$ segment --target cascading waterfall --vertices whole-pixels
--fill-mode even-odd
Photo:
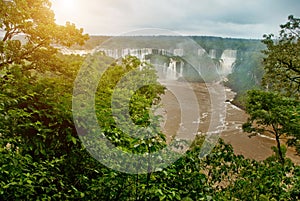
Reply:
[[[163,80],[167,80],[171,81],[174,80],[178,80],[178,78],[183,77],[184,73],[184,62],[180,61],[181,62],[175,61],[177,60],[170,59],[170,61],[168,64],[164,63],[164,65],[155,64],[156,70],[158,74],[158,77]]]
[[[168,68],[167,67],[166,78],[168,80],[177,80],[178,76],[177,78],[176,65],[176,61],[172,59],[170,59],[170,62]]]
[[[220,58],[218,55],[216,49],[210,49],[207,55],[205,49],[199,48],[196,53],[199,58],[199,68],[195,70],[200,72],[200,69],[203,68],[201,72],[203,71],[204,75],[211,76],[208,71],[213,71],[210,63],[206,63],[205,57],[207,56],[213,60],[214,64],[217,69],[220,76],[225,77],[232,72],[232,66],[236,60],[237,50],[228,49],[224,50]],[[102,51],[108,56],[112,57],[116,59],[130,55],[135,56],[142,61],[146,61],[147,57],[147,55],[171,55],[173,54],[179,56],[185,56],[183,49],[175,49],[169,50],[163,49],[141,48],[130,48],[110,49],[102,48],[97,51]],[[158,63],[156,69],[161,79],[172,80],[177,80],[178,78],[186,76],[190,78],[193,73],[188,69],[186,69],[187,65],[184,65],[183,61],[178,61],[171,58],[166,64]],[[148,61],[150,64],[150,60],[147,60]],[[204,59],[202,63],[202,58]]]
[[[226,51],[225,49],[221,57],[220,68],[220,73],[225,76],[226,76],[231,73],[232,73],[232,67],[234,63],[236,60],[237,51],[236,50],[232,50],[228,49]]]

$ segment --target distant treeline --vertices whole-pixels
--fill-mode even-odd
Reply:
[[[254,51],[263,49],[264,45],[259,40],[255,39],[248,39],[226,38],[210,36],[101,36],[91,35],[89,40],[85,44],[85,45],[80,47],[78,46],[73,46],[73,48],[88,49],[92,49],[97,47],[101,45],[107,41],[112,38],[117,42],[116,47],[123,47],[127,44],[131,45],[135,44],[135,47],[144,48],[146,43],[147,44],[155,38],[155,41],[160,41],[174,48],[174,44],[177,41],[182,41],[181,38],[183,37],[190,38],[199,44],[203,48],[208,52],[211,49],[215,49],[219,55],[226,49],[233,49],[241,51]],[[133,41],[139,41],[135,43]],[[156,45],[162,45],[161,43]]]
[[[239,53],[247,51],[260,51],[265,48],[261,41],[256,39],[246,39],[230,38],[226,38],[210,36],[191,36],[191,38],[195,41],[203,48],[208,52],[212,49],[215,49],[217,53],[217,58],[219,58],[224,50],[229,49],[238,50],[238,54]]]

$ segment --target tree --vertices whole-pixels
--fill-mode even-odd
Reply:
[[[262,53],[265,53],[266,57],[264,60],[264,70],[265,68],[264,82],[269,88],[274,90],[279,91],[289,96],[300,97],[300,58],[299,54],[300,50],[300,18],[296,18],[292,15],[288,17],[288,22],[285,24],[280,26],[280,34],[278,38],[274,38],[274,34],[264,35],[264,39],[262,42],[267,45],[267,49]]]
[[[300,132],[300,122],[299,113],[297,112],[297,108],[299,105],[299,101],[289,98],[285,97],[277,93],[272,92],[268,92],[256,90],[248,91],[248,95],[246,103],[246,111],[250,116],[247,121],[243,126],[244,131],[251,133],[262,133],[266,132],[274,136],[276,140],[277,144],[277,149],[280,161],[283,165],[285,161],[283,152],[281,147],[280,138],[285,135],[297,136]]]
[[[46,0],[1,0],[0,3],[1,8],[0,13],[0,30],[5,34],[0,42],[0,86],[1,116],[0,131],[4,133],[7,138],[21,136],[22,138],[36,155],[46,155],[45,147],[59,146],[66,147],[67,142],[77,133],[72,133],[72,129],[75,131],[72,121],[69,102],[71,99],[72,77],[70,81],[69,75],[74,75],[75,68],[66,69],[73,65],[59,54],[57,49],[54,45],[70,46],[74,44],[83,44],[88,39],[88,35],[83,35],[83,29],[77,29],[74,24],[67,23],[65,27],[56,24],[50,1]],[[59,138],[62,144],[55,142],[55,138]],[[80,63],[76,63],[76,69],[80,67]],[[65,91],[70,91],[70,93],[61,94]]]
[[[63,191],[65,183],[69,183],[67,177],[72,175],[67,169],[72,170],[72,165],[68,166],[67,164],[74,164],[77,159],[73,156],[78,154],[82,147],[77,141],[75,128],[72,120],[71,99],[74,76],[81,65],[82,59],[75,56],[62,56],[54,45],[70,46],[74,44],[82,44],[89,36],[84,35],[82,29],[78,29],[72,24],[68,23],[64,26],[55,25],[54,13],[50,10],[51,3],[47,0],[0,0],[0,30],[3,34],[0,43],[0,130],[1,139],[0,144],[1,160],[0,169],[1,173],[0,194],[0,200],[8,199],[29,199],[34,197],[38,199],[50,198],[51,191],[56,199],[66,199],[71,198],[69,193],[54,193],[59,191]],[[2,150],[7,146],[10,150]],[[65,171],[65,175],[60,172]],[[68,153],[69,158],[65,157]]]
[[[55,70],[59,70],[59,65],[54,61],[58,60],[56,56],[57,50],[53,45],[57,45],[70,46],[76,44],[82,44],[88,39],[88,35],[83,35],[83,29],[77,29],[74,24],[67,22],[65,26],[60,26],[55,23],[55,16],[51,8],[51,4],[49,0],[0,0],[0,31],[5,34],[0,42],[0,70],[6,68],[10,65],[22,65],[22,71],[31,70],[45,71],[50,69]]]
[[[285,24],[280,26],[281,30],[278,38],[274,39],[274,34],[264,35],[265,40],[261,41],[266,45],[267,49],[262,52],[266,55],[263,61],[264,69],[265,73],[263,77],[263,83],[266,87],[266,91],[261,91],[253,90],[248,92],[248,98],[246,102],[246,111],[250,116],[247,123],[243,125],[244,130],[248,132],[268,132],[275,136],[277,144],[277,149],[275,150],[282,164],[284,164],[284,154],[281,149],[280,138],[284,135],[288,135],[290,139],[288,144],[299,147],[299,133],[300,117],[299,110],[300,106],[299,102],[300,94],[300,59],[299,55],[300,49],[300,18],[296,18],[292,15],[288,17],[288,22]]]

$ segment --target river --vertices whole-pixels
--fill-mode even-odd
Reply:
[[[242,124],[247,121],[248,116],[243,110],[228,102],[225,103],[225,111],[224,113],[226,117],[223,119],[226,121],[221,123],[225,126],[219,130],[219,136],[227,143],[232,144],[235,154],[239,154],[247,158],[258,160],[263,160],[272,155],[273,153],[271,147],[276,145],[275,139],[271,136],[259,135],[249,137],[249,133],[242,132]],[[181,82],[175,81],[171,81],[173,82],[166,87],[169,88],[162,97],[163,112],[164,116],[163,130],[167,137],[167,141],[171,141],[172,137],[178,130],[182,124],[182,116],[180,106],[185,106],[192,107],[192,100],[185,98],[183,103],[178,99],[178,95],[183,96],[191,89]],[[212,84],[198,83],[189,83],[198,100],[199,112],[199,126],[197,134],[200,135],[205,135],[209,129],[209,126],[212,125],[211,112],[211,102],[212,102],[209,89],[212,85],[217,85],[216,83]],[[300,165],[300,156],[297,156],[295,150],[289,146],[287,153],[287,156],[296,164]],[[236,93],[225,87],[225,99],[230,100],[234,98],[235,94]]]

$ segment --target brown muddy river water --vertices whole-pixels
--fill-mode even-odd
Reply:
[[[242,125],[247,119],[247,115],[244,111],[228,102],[224,103],[224,110],[221,116],[225,115],[223,119],[211,119],[212,111],[212,107],[211,103],[220,96],[226,96],[219,99],[219,101],[230,100],[234,98],[235,94],[234,92],[227,88],[223,88],[223,93],[218,94],[210,89],[220,84],[190,83],[191,88],[177,81],[172,81],[167,84],[168,89],[162,97],[162,103],[163,107],[161,111],[164,117],[163,128],[164,131],[167,136],[168,141],[170,141],[173,135],[183,126],[189,127],[190,126],[199,125],[197,133],[190,133],[187,135],[205,135],[209,129],[209,126],[219,125],[221,124],[224,126],[217,129],[213,128],[212,129],[217,130],[220,137],[227,143],[232,144],[235,154],[240,154],[247,158],[258,160],[263,160],[272,155],[273,153],[271,147],[276,145],[275,140],[272,136],[257,135],[250,138],[248,133],[242,132]],[[180,97],[189,96],[190,91],[193,91],[197,98],[197,101],[199,112],[197,122],[195,122],[195,111],[197,111],[193,105],[196,102],[188,98],[177,98]],[[295,155],[295,151],[289,147],[286,155],[295,163],[299,165],[300,163],[300,156]],[[221,123],[217,124],[213,121],[224,121]],[[185,107],[184,112],[179,108]],[[183,123],[183,117],[184,115],[185,122]],[[188,116],[190,112],[191,117]]]

